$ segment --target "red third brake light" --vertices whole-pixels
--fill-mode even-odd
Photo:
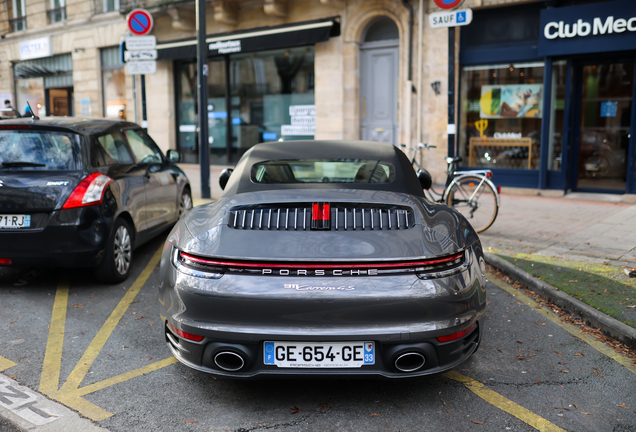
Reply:
[[[330,203],[314,203],[312,207],[312,216],[311,229],[315,230],[330,229]]]
[[[0,258],[0,265],[11,265],[12,262],[11,259],[7,258]]]
[[[107,185],[113,181],[111,178],[98,172],[96,172],[89,175],[80,182],[68,198],[62,208],[63,209],[67,209],[85,206],[98,204],[102,202],[103,196]]]

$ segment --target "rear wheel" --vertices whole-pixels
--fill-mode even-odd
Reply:
[[[496,218],[498,213],[498,206],[496,193],[490,185],[483,178],[476,176],[467,176],[456,180],[447,195],[447,204],[463,214],[478,233],[484,231],[492,225]]]
[[[124,281],[129,276],[132,257],[132,232],[128,223],[122,219],[118,219],[115,223],[110,235],[104,256],[101,263],[95,269],[97,278],[101,281],[107,283],[116,283]]]

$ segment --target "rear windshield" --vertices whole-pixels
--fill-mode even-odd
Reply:
[[[81,169],[81,149],[80,144],[82,137],[74,133],[37,130],[0,130],[0,170],[74,170]]]
[[[261,162],[254,164],[251,171],[251,181],[258,183],[389,183],[394,180],[394,168],[392,164],[376,160],[344,159],[330,159],[324,160],[312,159],[304,160],[276,160]]]

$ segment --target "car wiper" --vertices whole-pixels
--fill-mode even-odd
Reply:
[[[46,164],[22,161],[10,161],[8,162],[2,162],[2,166],[5,167],[46,167]]]

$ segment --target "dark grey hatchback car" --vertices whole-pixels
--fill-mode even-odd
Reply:
[[[24,118],[0,121],[0,265],[40,267],[94,267],[99,280],[111,283],[122,281],[129,275],[133,249],[160,233],[177,221],[183,213],[192,207],[191,191],[187,176],[175,165],[180,155],[171,149],[165,157],[147,133],[136,124],[122,121],[91,118],[50,117],[46,118]]]
[[[485,264],[480,240],[466,218],[448,206],[431,202],[424,197],[423,188],[430,186],[430,176],[415,174],[408,159],[397,147],[386,143],[334,141],[290,141],[255,145],[243,155],[230,177],[222,176],[223,197],[216,202],[193,209],[176,224],[168,238],[161,260],[159,298],[166,344],[178,361],[194,369],[218,375],[242,378],[279,375],[292,376],[381,376],[395,378],[432,374],[452,368],[469,358],[477,349],[483,333],[483,316],[486,305]]]

